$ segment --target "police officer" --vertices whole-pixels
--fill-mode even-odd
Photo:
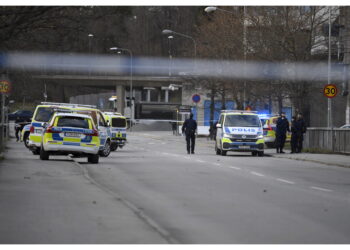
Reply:
[[[301,153],[302,149],[303,138],[303,134],[306,133],[306,125],[301,113],[300,112],[297,116],[296,123],[295,121],[296,139],[296,153]]]
[[[186,119],[182,127],[182,133],[185,133],[186,137],[187,149],[187,153],[190,154],[190,153],[194,154],[195,142],[195,133],[197,128],[197,124],[195,120],[193,120],[193,114],[191,113],[189,119]]]
[[[292,117],[291,126],[291,153],[296,153],[297,149],[297,132],[296,117],[294,116]]]
[[[287,130],[288,132],[290,131],[289,127],[289,123],[286,117],[284,112],[282,112],[279,117],[276,124],[276,152],[279,153],[285,153],[283,150],[286,138],[286,134]]]

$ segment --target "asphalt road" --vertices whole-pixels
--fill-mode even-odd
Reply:
[[[186,155],[184,138],[172,136],[167,133],[143,132],[134,132],[129,135],[129,143],[121,150],[114,152],[107,158],[100,158],[100,164],[87,164],[85,158],[70,160],[65,157],[53,157],[49,162],[41,161],[22,146],[13,142],[9,146],[9,154],[0,166],[0,243],[188,243],[208,244],[279,243],[321,244],[326,243],[350,243],[350,169],[314,163],[270,157],[253,157],[246,153],[228,153],[227,157],[215,155],[212,144],[204,139],[197,140],[196,155]]]

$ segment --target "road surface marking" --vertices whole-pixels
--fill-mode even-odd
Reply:
[[[220,166],[222,166],[218,163],[213,163],[213,165]]]
[[[252,174],[258,176],[263,177],[265,175],[255,172],[249,172]]]
[[[309,188],[322,191],[328,192],[332,192],[332,190],[328,189],[326,189],[318,187],[313,186]]]
[[[150,145],[154,145],[156,143],[151,142],[147,143]]]
[[[185,156],[184,158],[189,160],[190,158],[191,157]]]
[[[283,179],[275,179],[278,181],[290,184],[296,184],[294,182]]]
[[[233,166],[229,167],[229,168],[237,170],[241,170],[241,168],[237,167],[231,167]]]
[[[201,163],[205,163],[205,161],[200,160],[196,160],[196,161]]]

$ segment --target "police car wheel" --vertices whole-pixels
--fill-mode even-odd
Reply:
[[[89,155],[88,158],[88,162],[91,163],[97,164],[99,161],[99,155],[97,154],[95,155]]]
[[[111,151],[116,151],[118,147],[119,146],[115,144],[111,146]]]
[[[251,152],[252,154],[252,156],[257,156],[258,152],[256,151]]]
[[[25,133],[23,138],[24,144],[26,148],[29,148],[29,133]]]
[[[257,153],[259,154],[257,155],[261,157],[264,156],[264,151],[260,151]]]
[[[221,153],[221,152],[218,148],[216,144],[215,143],[215,147],[216,155],[220,155]]]
[[[109,156],[109,155],[111,151],[111,145],[110,141],[107,141],[105,146],[103,150],[100,151],[100,156],[105,157]]]
[[[49,160],[49,152],[46,151],[42,148],[41,147],[40,154],[40,159],[43,160]]]
[[[40,149],[36,149],[32,151],[33,155],[39,155],[40,153]]]

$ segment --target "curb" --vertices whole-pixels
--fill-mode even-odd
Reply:
[[[301,161],[305,161],[321,164],[329,166],[336,166],[346,168],[350,168],[350,165],[346,165],[335,163],[330,163],[314,160],[310,159],[300,158],[287,157],[271,155],[272,157],[277,158],[293,160]]]

